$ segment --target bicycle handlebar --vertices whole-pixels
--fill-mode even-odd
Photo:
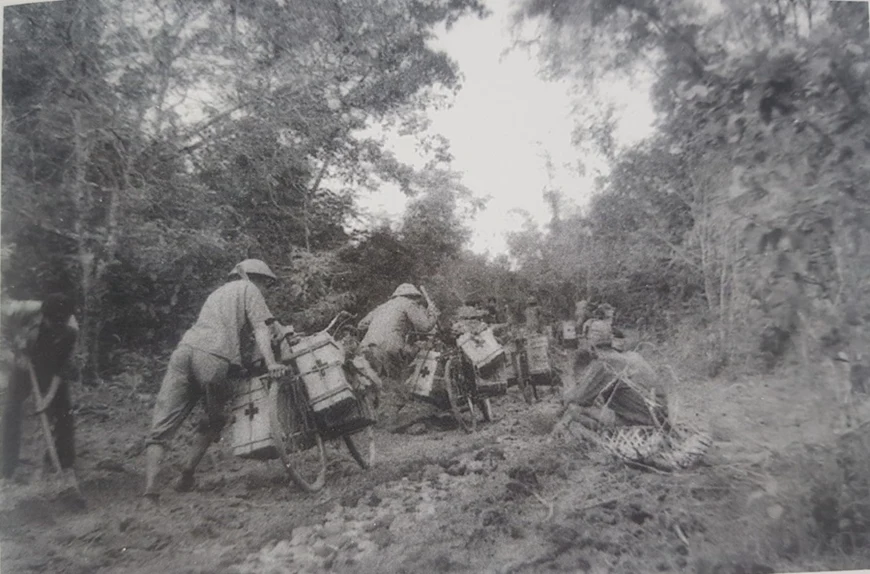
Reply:
[[[357,316],[346,311],[342,310],[336,315],[324,329],[310,333],[299,331],[293,331],[285,333],[279,340],[283,340],[290,336],[302,338],[329,332],[342,317],[344,317],[349,320]]]

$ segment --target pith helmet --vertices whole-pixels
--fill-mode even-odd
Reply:
[[[247,259],[237,264],[229,274],[229,278],[238,277],[245,275],[258,275],[270,278],[275,281],[277,281],[277,277],[272,271],[266,263],[258,259]]]
[[[414,286],[410,283],[406,283],[398,286],[391,296],[391,298],[399,297],[403,296],[408,297],[423,297],[422,293]]]

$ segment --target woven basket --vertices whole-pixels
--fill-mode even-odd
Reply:
[[[668,433],[658,428],[646,426],[633,426],[620,428],[605,435],[601,445],[612,454],[627,461],[646,464],[666,470],[676,470],[690,468],[700,462],[712,443],[711,437],[706,433],[698,431],[675,430]]]
[[[637,462],[642,462],[652,456],[660,450],[665,439],[664,434],[656,428],[635,426],[621,428],[614,432],[604,444],[612,453],[621,458]]]

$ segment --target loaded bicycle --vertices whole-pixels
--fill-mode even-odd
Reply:
[[[301,336],[291,331],[274,341],[277,359],[289,368],[285,374],[276,378],[263,375],[248,378],[239,387],[234,398],[231,423],[233,454],[240,457],[260,460],[279,459],[291,480],[306,492],[316,492],[325,485],[327,462],[325,442],[342,439],[353,458],[364,470],[370,468],[374,461],[375,453],[373,426],[376,421],[376,395],[379,381],[363,357],[349,355],[329,332],[346,313],[342,312],[323,331],[307,336]]]
[[[422,335],[422,345],[413,364],[413,372],[406,383],[413,397],[445,410],[449,409],[460,428],[469,433],[476,431],[479,412],[485,422],[491,422],[493,418],[491,398],[507,392],[507,373],[504,367],[503,352],[492,352],[493,337],[491,331],[467,337],[463,335],[457,339],[450,333],[440,327],[435,335]]]
[[[519,387],[526,402],[530,404],[539,399],[538,386],[556,386],[561,385],[561,379],[552,361],[550,354],[549,341],[546,335],[529,332],[524,329],[519,329],[513,333],[512,340],[506,347],[506,354],[509,367],[509,385]]]

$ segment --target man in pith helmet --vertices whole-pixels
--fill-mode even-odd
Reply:
[[[405,363],[413,357],[410,348],[406,348],[406,337],[411,331],[430,332],[435,326],[438,314],[434,304],[419,290],[408,282],[401,285],[394,291],[389,300],[377,307],[361,320],[358,326],[365,334],[360,344],[365,356],[378,373],[394,382],[398,379]]]
[[[195,323],[185,334],[172,355],[156,401],[146,452],[146,498],[156,501],[159,495],[155,485],[160,463],[168,442],[199,401],[203,399],[206,415],[197,427],[197,434],[191,454],[176,485],[176,491],[191,491],[195,487],[194,472],[210,444],[217,441],[227,420],[223,407],[232,395],[227,381],[231,366],[242,367],[245,343],[253,336],[270,374],[279,376],[285,368],[275,359],[271,340],[277,325],[261,292],[277,282],[277,277],[263,261],[249,258],[236,265],[229,274],[228,282],[212,292],[206,300]]]

